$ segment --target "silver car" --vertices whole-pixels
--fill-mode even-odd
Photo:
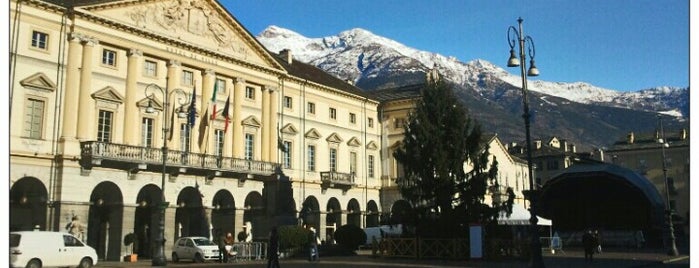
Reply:
[[[202,262],[210,260],[220,260],[219,249],[217,245],[205,237],[180,237],[175,243],[173,247],[172,258],[172,262],[177,262],[182,259],[190,259],[196,262]]]

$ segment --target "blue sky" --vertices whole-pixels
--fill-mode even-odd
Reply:
[[[509,0],[483,1],[439,0],[428,1],[406,0],[284,0],[219,0],[254,36],[271,24],[290,29],[308,37],[325,37],[353,28],[362,28],[415,48],[455,57],[464,62],[476,59],[483,59],[505,68],[509,52],[506,36],[508,26],[517,26],[517,17],[523,17],[525,34],[533,38],[536,49],[536,63],[541,73],[540,80],[566,82],[587,82],[600,87],[624,91],[637,90],[658,86],[689,87],[689,4],[687,0],[596,0],[586,1],[552,0],[519,1]],[[518,68],[508,68],[511,73],[518,74]]]

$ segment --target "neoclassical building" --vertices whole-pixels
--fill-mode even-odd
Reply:
[[[238,233],[250,221],[254,240],[266,238],[269,228],[281,221],[276,217],[280,209],[294,212],[294,216],[315,227],[324,240],[340,225],[377,226],[382,208],[379,195],[384,168],[381,161],[382,125],[378,110],[379,102],[359,89],[312,66],[294,61],[290,51],[269,52],[216,0],[164,1],[64,1],[12,0],[10,4],[10,199],[10,230],[61,230],[76,214],[87,225],[86,242],[96,248],[101,259],[116,260],[132,250],[122,242],[129,233],[138,237],[132,251],[144,258],[149,258],[161,209],[165,210],[165,251],[168,256],[175,238],[186,235],[209,235],[218,231]],[[291,182],[291,202],[278,205],[283,186],[278,183],[283,175]]]
[[[404,125],[422,86],[418,85],[370,94],[313,66],[294,60],[292,51],[269,52],[217,0],[74,0],[11,0],[10,5],[10,132],[10,230],[61,230],[76,215],[87,225],[86,242],[97,250],[100,259],[117,260],[131,251],[148,259],[159,228],[160,214],[164,210],[165,253],[168,257],[174,240],[185,235],[211,236],[219,232],[238,234],[248,225],[254,240],[264,240],[273,225],[303,222],[318,229],[321,239],[330,241],[335,228],[347,224],[368,227],[400,222],[401,214],[411,206],[401,198],[394,180],[402,175],[402,168],[392,156],[402,139]],[[495,135],[482,142],[489,145],[492,160],[498,159],[500,189],[491,188],[490,194],[497,198],[507,186],[515,189],[519,204],[528,181],[525,162],[510,155]],[[136,237],[134,245],[123,245],[127,236]]]

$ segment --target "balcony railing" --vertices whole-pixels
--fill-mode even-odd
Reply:
[[[168,150],[166,165],[173,168],[183,168],[195,170],[204,170],[237,173],[257,174],[266,176],[273,174],[277,165],[276,163],[243,159],[213,155],[187,152],[174,150]],[[162,166],[162,160],[163,153],[161,148],[154,148],[128,145],[93,141],[81,142],[81,163],[88,166],[97,165],[102,165],[106,160],[110,163],[139,164],[144,164],[156,166]]]
[[[347,189],[351,188],[355,183],[354,179],[354,175],[350,173],[343,173],[331,171],[326,172],[320,172],[322,185],[324,187],[329,187]]]

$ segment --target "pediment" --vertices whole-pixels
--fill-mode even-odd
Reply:
[[[121,104],[124,100],[124,97],[116,91],[113,87],[109,86],[108,86],[96,92],[91,95],[93,99],[98,100],[117,103]]]
[[[79,9],[90,13],[95,20],[101,20],[109,24],[120,24],[128,27],[132,30],[161,36],[199,48],[219,53],[262,66],[279,69],[283,68],[255,38],[232,16],[233,15],[215,0],[162,0],[158,1],[130,0],[124,0],[84,6]]]
[[[377,150],[379,148],[377,144],[373,141],[372,141],[368,143],[366,147],[369,150]]]
[[[340,143],[344,140],[336,133],[332,133],[327,139],[326,137],[326,141],[332,143]]]
[[[347,145],[351,147],[358,147],[362,144],[361,143],[356,137],[352,137],[349,141],[348,139]]]
[[[311,139],[320,139],[321,137],[320,133],[314,128],[313,128],[306,132],[305,137]]]
[[[253,127],[261,127],[261,124],[259,120],[254,116],[250,116],[248,117],[242,121],[242,125]]]
[[[159,111],[163,111],[163,105],[161,101],[156,98],[151,99],[147,97],[140,100],[136,102],[137,107],[142,108],[146,108],[150,105],[151,106],[155,109]]]
[[[57,85],[50,80],[45,74],[41,73],[37,73],[30,76],[20,81],[20,84],[25,87],[36,89],[51,91],[55,91]]]
[[[298,132],[298,130],[290,123],[286,125],[281,129],[281,132],[285,134],[296,135]]]

